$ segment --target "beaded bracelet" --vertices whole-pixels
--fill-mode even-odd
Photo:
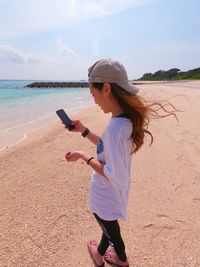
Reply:
[[[84,137],[86,137],[89,133],[90,132],[88,128],[86,128],[81,135]]]
[[[92,157],[88,159],[87,164],[88,166],[90,162],[90,161],[95,158],[93,157]]]

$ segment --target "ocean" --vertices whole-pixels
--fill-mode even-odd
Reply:
[[[59,120],[55,112],[58,109],[63,108],[68,114],[72,114],[80,110],[93,104],[92,98],[89,93],[89,88],[25,88],[24,86],[36,81],[10,80],[0,80],[0,151],[19,142],[26,138],[28,133],[40,128],[47,126]]]

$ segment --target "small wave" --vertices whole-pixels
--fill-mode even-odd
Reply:
[[[49,113],[49,114],[39,118],[39,119],[28,122],[21,124],[18,125],[13,127],[10,127],[4,130],[0,131],[0,133],[4,133],[11,130],[16,129],[21,127],[30,125],[34,123],[36,123],[47,118],[52,116],[54,113],[55,112],[53,112]]]
[[[0,151],[2,151],[9,147],[11,147],[18,144],[27,138],[27,133],[25,133],[21,139],[20,139],[16,142],[10,145],[5,146],[1,148],[0,147]]]

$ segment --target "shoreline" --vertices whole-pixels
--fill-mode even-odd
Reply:
[[[0,147],[0,152],[11,147],[15,146],[15,145],[20,143],[27,138],[28,138],[28,136],[35,132],[42,130],[43,128],[50,127],[53,125],[55,125],[59,120],[56,115],[52,112],[50,112],[48,116],[46,115],[36,120],[31,121],[27,123],[23,123],[22,125],[16,125],[15,127],[6,129],[2,131],[1,132],[1,133],[6,132],[13,129],[23,127],[21,126],[27,127],[28,125],[37,124],[33,127],[35,128],[27,129],[27,130],[23,135],[22,137],[10,144],[3,146],[5,147]],[[88,105],[84,107],[80,107],[72,110],[69,110],[68,114],[71,116],[72,116],[77,113],[78,113],[82,110],[92,107],[93,105],[88,104]],[[45,123],[45,125],[38,122],[45,120],[44,119],[44,118],[51,119]],[[49,118],[53,116],[55,117],[53,118]]]
[[[29,132],[25,134],[25,136],[21,139],[15,143],[4,148],[0,149],[0,156],[4,154],[12,152],[22,148],[22,147],[32,145],[32,143],[36,140],[41,138],[39,137],[46,138],[47,134],[51,134],[58,130],[66,132],[66,136],[71,134],[71,132],[64,128],[63,124],[62,123],[58,117],[57,121],[51,122],[50,124],[36,128]],[[84,119],[88,117],[87,116],[86,114],[95,113],[99,113],[103,112],[100,109],[96,108],[94,104],[93,105],[87,106],[77,110],[73,112],[69,112],[68,114],[72,119],[79,118],[79,117]],[[109,116],[110,115],[106,116],[109,117]]]
[[[91,155],[96,155],[96,147],[79,134],[67,131],[59,121],[57,123],[40,130],[30,135],[22,142],[1,152],[0,153],[0,203],[0,220],[1,232],[0,263],[4,266],[36,266],[40,267],[81,266],[93,266],[87,250],[87,240],[92,239],[99,240],[101,236],[101,231],[88,207],[88,198],[91,168],[82,161],[67,163],[64,157],[66,151],[81,150],[87,151]],[[200,130],[199,116],[200,112],[200,81],[196,89],[192,89],[193,84],[189,84],[183,88],[181,83],[177,87],[162,85],[140,85],[140,95],[146,99],[160,100],[165,99],[170,99],[176,108],[185,111],[178,113],[179,122],[170,117],[152,121],[149,129],[154,137],[154,144],[150,147],[148,138],[139,152],[133,155],[133,161],[131,173],[131,188],[128,206],[128,220],[120,222],[121,228],[126,245],[128,257],[131,265],[142,267],[200,266],[199,246],[200,238],[199,228],[200,200],[200,171],[199,160],[200,150],[199,146],[200,138],[198,134]],[[78,118],[91,130],[100,136],[111,116],[103,114],[99,108],[92,106],[73,115],[72,118]]]

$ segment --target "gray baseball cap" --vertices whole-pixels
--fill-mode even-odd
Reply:
[[[132,94],[137,94],[139,90],[139,89],[129,82],[128,79],[127,73],[123,65],[119,62],[115,60],[113,60],[109,58],[110,59],[102,59],[93,64],[88,70],[88,81],[94,83],[114,83],[118,85],[123,89],[128,92]]]

